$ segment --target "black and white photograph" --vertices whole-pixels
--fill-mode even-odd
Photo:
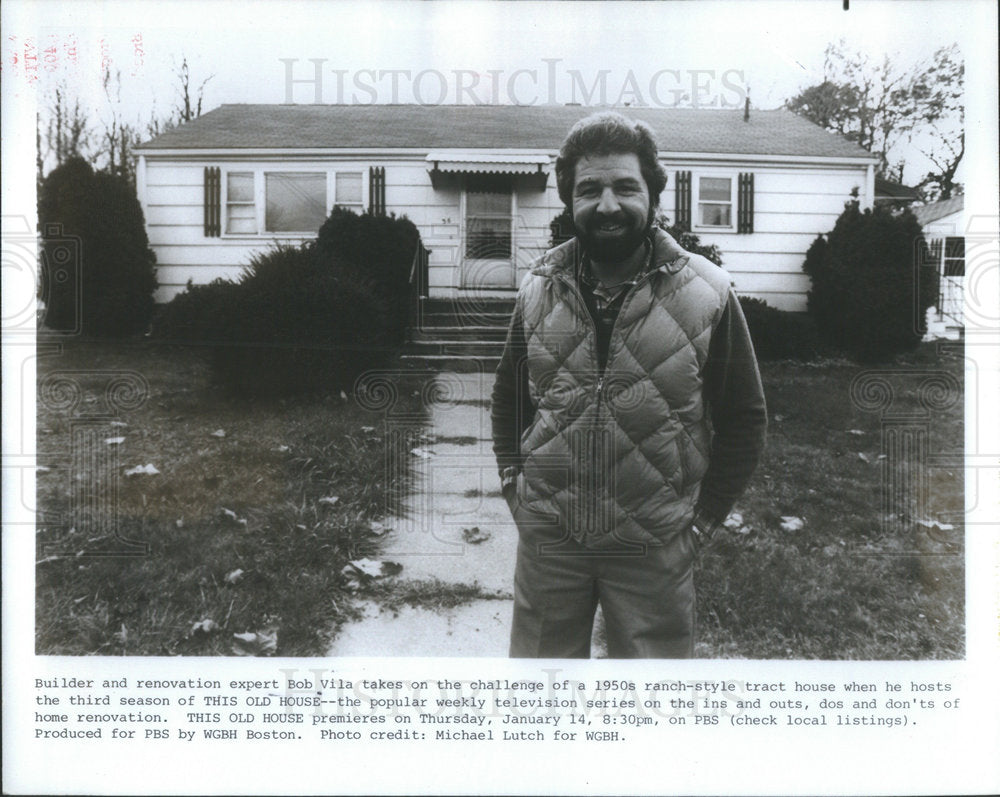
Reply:
[[[997,427],[990,411],[998,388],[997,11],[989,2],[474,2],[156,3],[43,0],[3,6],[4,790],[13,793],[982,793],[996,789],[997,709]],[[670,778],[637,766],[665,748]]]

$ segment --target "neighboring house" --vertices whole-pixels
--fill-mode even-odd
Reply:
[[[910,209],[921,225],[930,250],[930,256],[939,276],[937,301],[929,318],[929,332],[933,334],[947,334],[956,335],[964,326],[963,308],[965,268],[965,240],[963,233],[964,196],[959,195],[923,206]]]
[[[561,141],[575,120],[601,109],[581,106],[225,105],[151,140],[138,149],[137,181],[151,244],[158,258],[159,301],[169,300],[191,280],[197,284],[237,275],[252,254],[275,241],[299,242],[311,238],[333,206],[406,215],[416,224],[430,253],[427,280],[431,297],[511,296],[530,263],[548,247],[551,220],[561,211],[552,167]],[[809,280],[800,269],[807,249],[818,234],[829,232],[854,191],[865,208],[874,203],[876,158],[857,146],[785,110],[736,110],[619,108],[622,113],[649,123],[657,134],[669,180],[660,202],[668,218],[693,230],[704,243],[718,245],[738,291],[785,310],[805,310]]]
[[[915,188],[909,187],[876,175],[875,182],[875,205],[886,205],[900,209],[908,207],[914,203],[922,200],[920,192]]]

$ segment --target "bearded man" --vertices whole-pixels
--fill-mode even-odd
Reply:
[[[704,258],[687,252],[652,223],[666,179],[651,129],[609,111],[582,119],[570,130],[555,165],[559,196],[572,214],[575,238],[543,255],[520,286],[492,397],[493,438],[503,491],[519,532],[510,656],[517,657],[589,658],[595,610],[601,604],[610,656],[614,658],[692,657],[695,619],[694,561],[746,486],[764,447],[766,411],[758,367],[743,314],[727,273]]]

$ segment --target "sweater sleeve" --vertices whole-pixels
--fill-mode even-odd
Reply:
[[[502,357],[497,369],[491,404],[491,415],[493,446],[499,471],[512,466],[520,468],[522,461],[520,446],[521,435],[534,418],[535,408],[531,400],[528,384],[527,349],[519,301],[512,316]]]
[[[745,489],[762,455],[766,436],[767,414],[761,377],[747,325],[735,292],[731,290],[720,321],[713,332],[708,357],[703,371],[704,389],[713,429],[709,466],[702,483],[697,510],[699,516],[716,525],[724,521],[736,500]]]

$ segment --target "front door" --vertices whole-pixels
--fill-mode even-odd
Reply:
[[[464,196],[464,237],[462,271],[462,287],[492,289],[515,288],[514,202],[513,180],[510,175],[470,175],[466,176]]]

